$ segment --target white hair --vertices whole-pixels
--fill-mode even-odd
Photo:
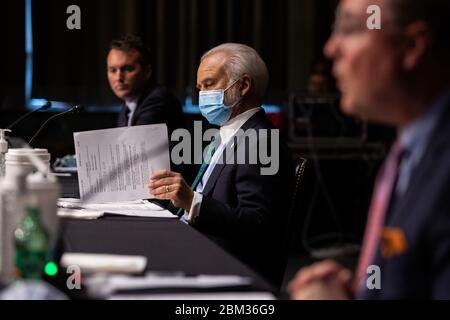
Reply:
[[[227,56],[227,62],[225,66],[225,70],[229,78],[229,83],[240,79],[246,73],[252,80],[253,92],[256,98],[262,103],[265,97],[267,88],[268,87],[269,77],[268,70],[265,63],[255,49],[245,45],[236,43],[225,43],[214,48],[205,53],[200,60],[202,61],[209,56],[218,53],[225,53]]]

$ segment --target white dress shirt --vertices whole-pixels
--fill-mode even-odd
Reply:
[[[259,107],[247,111],[241,114],[230,120],[220,128],[220,134],[221,142],[216,151],[211,159],[210,163],[194,193],[193,202],[192,200],[191,208],[189,212],[185,211],[185,213],[183,217],[185,221],[192,224],[194,220],[199,214],[203,197],[202,193],[207,183],[209,178],[213,171],[215,166],[225,150],[227,145],[232,139],[241,127],[255,114],[263,108]]]
[[[125,101],[125,104],[126,106],[129,110],[130,111],[128,115],[128,126],[131,126],[132,117],[133,117],[135,110],[136,109],[139,98],[133,98],[135,99],[130,99]]]

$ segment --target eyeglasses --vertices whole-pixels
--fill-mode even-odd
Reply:
[[[367,32],[374,31],[367,26],[367,21],[363,18],[354,15],[350,13],[338,12],[336,15],[335,22],[332,27],[332,31],[333,35],[345,37],[360,34]],[[392,23],[384,22],[382,27],[383,33],[397,36],[401,34],[403,30],[397,27]]]
[[[348,36],[357,34],[362,33],[369,30],[365,24],[345,23],[335,23],[332,27],[332,33],[335,35],[344,36]]]
[[[347,36],[363,32],[367,29],[366,24],[363,19],[351,13],[343,11],[338,10],[336,13],[335,21],[332,27],[332,31],[334,35]]]

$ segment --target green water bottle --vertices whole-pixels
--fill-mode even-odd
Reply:
[[[16,251],[16,265],[17,277],[25,279],[41,279],[44,274],[44,270],[49,259],[50,245],[50,240],[48,232],[42,222],[39,208],[30,206],[25,209],[25,217],[14,232]]]

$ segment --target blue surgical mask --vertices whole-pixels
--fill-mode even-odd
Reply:
[[[199,108],[203,116],[207,119],[209,123],[221,126],[225,124],[229,119],[232,113],[233,108],[240,100],[235,103],[231,106],[225,106],[224,101],[225,92],[240,80],[236,80],[227,89],[218,90],[200,91],[199,96]]]

